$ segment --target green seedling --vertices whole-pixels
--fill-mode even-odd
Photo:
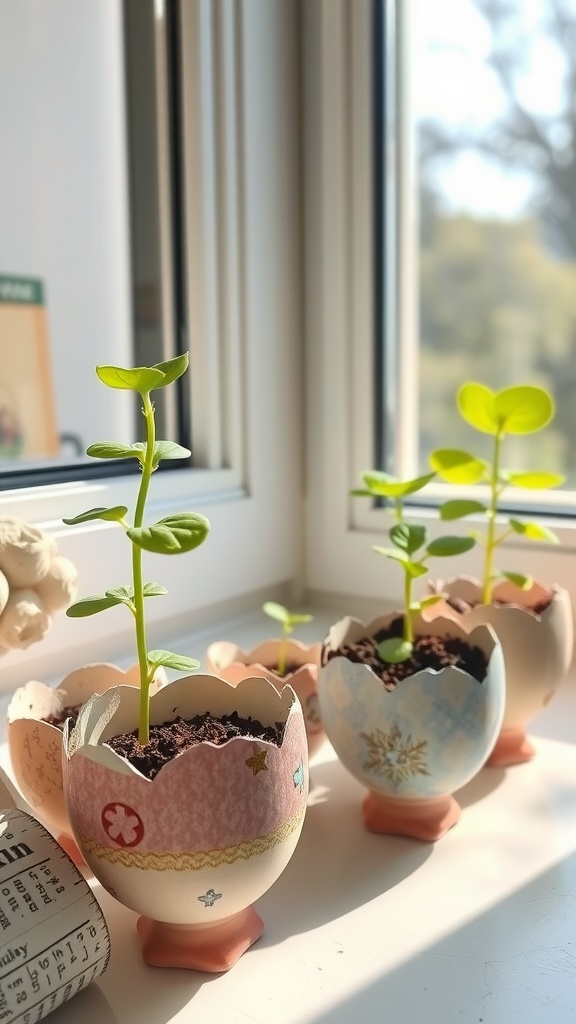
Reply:
[[[564,483],[564,476],[544,471],[520,471],[500,468],[502,444],[507,435],[528,435],[542,430],[553,418],[555,409],[552,397],[545,389],[534,386],[512,386],[496,392],[479,383],[470,382],[463,385],[457,395],[458,410],[463,419],[476,430],[494,437],[492,459],[487,461],[461,449],[440,449],[433,452],[430,458],[431,467],[447,482],[461,485],[488,484],[489,496],[487,502],[473,499],[456,499],[445,502],[439,510],[442,520],[455,520],[470,515],[482,515],[487,522],[485,534],[474,534],[485,548],[482,584],[482,603],[491,604],[495,581],[504,577],[523,589],[529,589],[533,583],[530,576],[496,569],[494,564],[497,548],[514,533],[534,541],[557,543],[557,538],[552,530],[536,522],[509,518],[504,529],[498,531],[497,523],[500,499],[508,486],[538,490],[548,489]]]
[[[96,520],[118,523],[124,530],[132,547],[132,585],[113,588],[100,595],[84,598],[68,608],[67,615],[71,617],[89,616],[121,604],[125,605],[134,616],[137,652],[140,674],[139,741],[143,746],[149,742],[149,707],[150,685],[158,666],[164,666],[179,671],[189,671],[199,668],[199,661],[163,650],[147,651],[144,599],[167,594],[166,588],[155,583],[144,583],[142,569],[142,551],[173,555],[192,551],[204,541],[209,531],[209,522],[204,516],[188,512],[173,514],[150,526],[144,526],[144,514],[151,477],[162,459],[184,459],[190,456],[190,451],[172,441],[156,440],[154,408],[150,392],[173,384],[188,368],[188,353],[153,366],[128,369],[112,366],[96,367],[97,376],[109,388],[134,391],[140,396],[146,424],[146,441],[127,445],[114,442],[98,442],[88,448],[86,454],[95,458],[110,459],[134,458],[140,463],[141,475],[132,523],[127,520],[128,508],[123,506],[93,508],[63,522],[70,526]]]
[[[461,554],[474,546],[475,540],[471,537],[445,536],[427,541],[427,531],[425,525],[410,523],[405,520],[404,503],[406,497],[421,490],[436,474],[432,473],[407,481],[401,481],[383,472],[371,471],[363,474],[364,488],[351,491],[351,495],[383,499],[392,509],[395,521],[388,534],[394,547],[373,546],[373,550],[387,558],[400,564],[404,573],[403,637],[389,638],[378,644],[378,654],[381,660],[393,664],[405,661],[412,655],[414,644],[414,622],[417,615],[424,609],[442,600],[443,594],[428,595],[418,600],[413,597],[413,585],[415,580],[426,575],[429,570],[427,563],[429,557],[443,557]]]
[[[282,636],[279,649],[277,669],[279,676],[285,676],[287,665],[287,642],[296,625],[306,623],[312,621],[313,616],[309,614],[304,614],[292,613],[286,608],[280,604],[275,602],[266,602],[263,606],[263,611],[271,618],[281,623],[282,627]]]

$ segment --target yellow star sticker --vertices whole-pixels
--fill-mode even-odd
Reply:
[[[254,777],[261,771],[267,771],[268,768],[265,762],[268,750],[263,749],[261,750],[257,751],[249,758],[244,762],[248,767],[252,769]]]

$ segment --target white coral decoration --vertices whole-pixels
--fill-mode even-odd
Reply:
[[[52,616],[58,611],[69,606],[75,598],[77,587],[77,572],[71,561],[59,555],[55,541],[46,533],[24,521],[14,517],[0,517],[0,655],[12,648],[26,648],[43,637],[49,628]]]

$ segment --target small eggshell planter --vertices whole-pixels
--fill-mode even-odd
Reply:
[[[76,669],[65,678],[57,689],[38,681],[30,681],[15,691],[8,708],[8,745],[14,777],[23,796],[34,812],[53,832],[58,841],[75,863],[82,864],[83,860],[74,840],[64,797],[62,767],[63,729],[42,720],[61,713],[66,708],[83,704],[96,693],[101,693],[112,686],[125,685],[139,688],[140,673],[137,665],[126,671],[108,663],[94,663]],[[163,669],[155,685],[160,685],[166,678]]]
[[[527,592],[507,581],[495,586],[491,605],[481,604],[482,585],[478,580],[462,577],[442,583],[442,590],[450,598],[462,600],[473,607],[461,613],[444,604],[430,607],[430,617],[439,606],[469,632],[481,623],[492,626],[502,646],[506,678],[506,699],[503,723],[496,742],[486,764],[492,766],[507,766],[528,761],[535,755],[535,748],[526,735],[527,725],[549,702],[568,671],[573,655],[573,622],[569,593],[565,589],[547,586],[536,581]]]
[[[246,737],[235,737],[219,746],[205,740],[174,757],[151,781],[105,744],[111,737],[136,729],[138,718],[138,695],[130,687],[119,687],[91,700],[82,710],[75,728],[65,727],[65,789],[75,837],[82,854],[98,880],[121,903],[141,915],[137,925],[144,960],[151,965],[189,968],[212,972],[227,971],[263,932],[263,923],[251,904],[275,882],[293,854],[303,825],[308,791],[306,736],[300,704],[289,685],[279,694],[272,685],[252,677],[234,686],[211,675],[193,675],[170,683],[151,698],[151,724],[162,724],[180,716],[187,720],[208,710],[216,717],[234,712],[267,725],[283,723],[282,745]]]
[[[307,736],[309,759],[315,755],[324,742],[325,732],[321,722],[317,690],[318,667],[320,663],[321,643],[307,645],[289,638],[287,642],[286,662],[293,670],[282,677],[274,670],[278,664],[280,647],[283,641],[279,639],[267,640],[247,652],[232,642],[215,642],[208,647],[206,659],[209,671],[235,685],[244,678],[257,677],[267,679],[280,692],[287,683],[293,688],[302,706]]]
[[[335,656],[319,669],[318,688],[322,720],[329,740],[347,770],[370,791],[362,803],[365,827],[371,831],[404,835],[434,842],[459,820],[460,808],[452,794],[473,778],[483,766],[498,734],[504,710],[504,669],[501,648],[489,626],[480,626],[469,635],[450,619],[438,619],[429,624],[421,619],[415,623],[416,635],[457,636],[481,649],[488,659],[487,675],[481,683],[465,672],[452,666],[436,671],[425,669],[404,680],[392,691],[387,690],[369,666],[353,662],[342,656]],[[375,634],[400,614],[396,612],[365,625],[357,619],[345,618],[332,627],[325,645],[331,650]]]

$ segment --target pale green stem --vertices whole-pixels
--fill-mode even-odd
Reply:
[[[142,746],[149,742],[149,694],[150,684],[146,637],[144,606],[144,592],[142,569],[142,547],[132,543],[132,560],[137,651],[140,674],[139,731],[139,741]],[[146,425],[146,453],[143,465],[134,518],[134,528],[142,527],[147,496],[153,468],[155,433],[154,412],[149,393],[141,395]]]
[[[500,434],[496,434],[494,440],[494,448],[490,481],[490,500],[487,515],[488,523],[486,541],[482,600],[483,604],[490,604],[492,599],[493,581],[493,568],[494,552],[497,544],[496,531],[496,520],[498,500],[498,494],[500,450],[502,438]]]
[[[411,607],[412,599],[412,578],[406,571],[405,576],[404,592],[405,610],[403,636],[405,641],[409,643],[413,643],[414,638]]]
[[[514,534],[515,531],[511,528],[508,528],[499,535],[495,542],[495,547],[500,545],[509,537]]]

